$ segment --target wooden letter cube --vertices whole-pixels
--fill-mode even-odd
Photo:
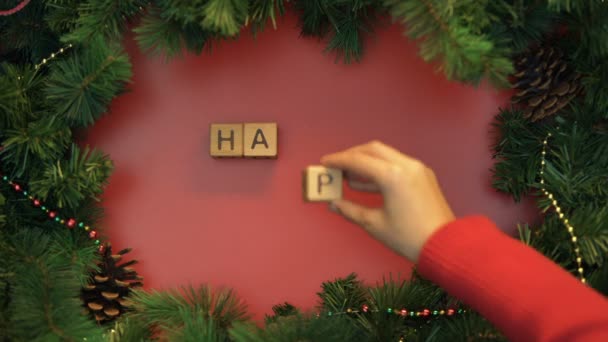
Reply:
[[[342,198],[343,180],[342,170],[329,168],[321,166],[308,166],[304,173],[304,199],[311,202],[326,201],[330,201]]]
[[[251,157],[276,158],[278,154],[278,132],[277,123],[244,123],[244,157]]]
[[[210,124],[210,155],[213,157],[243,157],[243,124]]]

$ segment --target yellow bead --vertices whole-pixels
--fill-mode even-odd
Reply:
[[[553,135],[550,133],[548,133],[548,137],[551,137]]]
[[[573,243],[577,242],[577,237],[575,236],[572,237],[572,242],[575,242]]]
[[[440,310],[439,314],[440,312],[440,315],[444,315],[445,313],[445,311],[444,310]]]
[[[581,275],[582,274],[584,270],[583,269],[581,266],[579,269],[578,267],[578,271]]]
[[[51,58],[54,58],[55,56],[55,55],[53,52],[51,55]]]
[[[570,221],[566,218],[564,221],[565,224],[568,224],[569,222]]]
[[[548,197],[549,199],[553,199],[553,195],[551,194],[549,194]]]
[[[61,53],[65,52],[64,51],[64,49],[62,48],[58,51]]]
[[[577,257],[576,259],[577,263],[581,264],[580,263],[582,262],[582,258],[581,257]]]
[[[540,182],[542,184],[544,184],[544,179],[541,179]]]
[[[584,278],[582,278],[581,281],[582,283],[586,283],[586,279]]]
[[[556,212],[559,214],[561,214],[561,208],[560,207],[556,207]],[[563,217],[563,214],[562,215]]]
[[[62,219],[61,221],[60,219],[60,223],[63,224],[66,222]]]
[[[351,307],[350,309],[349,307],[347,310],[348,313],[351,313],[352,311]]]
[[[543,165],[545,165],[545,160],[542,160],[541,163]]]
[[[564,214],[562,213],[560,213],[559,216],[560,219],[564,218]]]
[[[553,200],[552,203],[554,206],[557,206],[557,201],[555,200]]]
[[[573,227],[568,225],[568,232],[572,233],[574,230],[574,228]]]
[[[89,231],[90,229],[90,227],[89,226],[85,226],[84,230],[85,228],[85,231]]]
[[[47,63],[47,59],[43,59],[42,63],[45,64]]]
[[[578,254],[580,251],[581,250],[577,247],[577,249],[576,247],[574,251],[576,251],[574,252]]]

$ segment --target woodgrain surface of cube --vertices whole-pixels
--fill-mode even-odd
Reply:
[[[306,168],[303,177],[303,185],[304,199],[311,202],[330,201],[342,198],[343,186],[343,175],[341,170],[337,169],[328,168],[321,166],[310,166]]]
[[[213,157],[243,157],[243,126],[242,122],[237,124],[210,124],[210,155]]]
[[[244,123],[244,156],[247,157],[272,158],[276,158],[278,154],[278,127],[277,123]]]

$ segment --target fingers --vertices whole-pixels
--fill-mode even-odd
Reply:
[[[321,160],[321,162],[324,166],[341,169],[346,171],[371,180],[378,183],[381,183],[385,170],[390,166],[387,162],[355,150],[352,149],[324,156]]]
[[[364,144],[353,147],[354,150],[358,150],[375,157],[388,161],[396,162],[404,158],[409,158],[394,148],[376,140]]]
[[[336,200],[330,204],[330,209],[333,211],[338,213],[350,221],[362,227],[367,231],[371,233],[380,229],[384,224],[384,218],[382,209],[370,208],[345,200]]]
[[[354,179],[348,174],[347,173],[346,177],[349,187],[357,191],[370,192],[380,192],[381,190],[379,186],[375,183],[369,181],[365,181]]]

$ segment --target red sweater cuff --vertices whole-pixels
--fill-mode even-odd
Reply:
[[[531,248],[504,233],[485,217],[472,216],[449,223],[429,238],[420,255],[418,269],[421,275],[443,287],[451,294],[472,307],[493,323],[512,341],[605,340],[600,338],[608,337],[608,302],[600,295],[579,281],[550,260]]]

